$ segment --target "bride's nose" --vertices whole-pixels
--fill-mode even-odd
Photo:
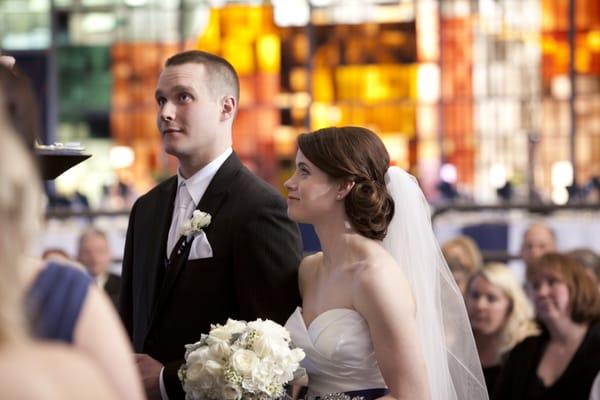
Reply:
[[[284,183],[284,188],[285,186],[286,190],[291,191],[293,190],[295,186],[293,183],[293,177],[289,177]]]

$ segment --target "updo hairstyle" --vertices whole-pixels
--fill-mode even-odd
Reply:
[[[299,135],[298,140],[299,149],[309,160],[333,179],[338,179],[351,181],[355,184],[345,198],[345,210],[351,224],[356,231],[366,237],[377,240],[382,240],[386,235],[388,226],[394,214],[394,202],[387,190],[385,182],[385,175],[390,163],[389,155],[381,139],[374,133],[366,128],[351,126],[347,127],[331,127],[318,130],[313,133],[307,133]]]

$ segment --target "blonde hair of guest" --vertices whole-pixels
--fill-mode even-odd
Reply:
[[[471,277],[469,284],[477,277],[481,276],[494,286],[500,289],[507,297],[509,301],[509,309],[507,319],[499,334],[499,352],[501,355],[509,351],[518,343],[527,337],[538,334],[539,330],[534,320],[534,310],[520,283],[513,273],[505,264],[499,263],[489,263]]]

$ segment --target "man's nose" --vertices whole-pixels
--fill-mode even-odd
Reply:
[[[176,109],[175,107],[172,103],[167,101],[168,102],[165,102],[160,111],[160,118],[166,121],[173,121],[175,118],[175,113]]]

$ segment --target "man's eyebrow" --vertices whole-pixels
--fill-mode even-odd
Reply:
[[[171,88],[170,87],[170,92],[190,92],[195,93],[195,91],[193,87],[184,85],[177,85]],[[155,92],[155,97],[164,96],[164,94],[162,90],[158,89]]]

